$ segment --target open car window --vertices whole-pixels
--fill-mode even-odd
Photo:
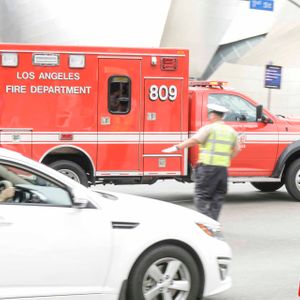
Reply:
[[[30,170],[18,166],[0,163],[0,203],[30,204],[60,206],[71,206],[72,203],[70,195],[67,190],[46,178]]]

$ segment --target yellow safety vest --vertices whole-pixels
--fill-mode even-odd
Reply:
[[[230,126],[220,123],[216,123],[211,126],[210,133],[204,145],[199,145],[199,162],[208,165],[220,166],[229,167],[231,158],[233,148],[236,142],[236,135],[234,131]]]

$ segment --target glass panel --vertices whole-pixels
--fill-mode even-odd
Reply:
[[[230,111],[226,113],[224,117],[224,121],[239,121],[256,122],[256,107],[244,99],[238,96],[229,94],[210,94],[208,98],[208,103],[210,104],[212,103],[220,105],[225,107]]]
[[[5,164],[0,164],[0,203],[3,202],[26,204],[26,203],[37,204],[61,206],[70,206],[72,203],[68,192],[54,183],[28,170],[14,166],[10,166]]]
[[[131,104],[131,83],[130,79],[126,76],[113,76],[109,78],[109,85],[108,89],[109,93],[108,98],[108,109],[110,113],[115,114],[126,114],[130,112]]]

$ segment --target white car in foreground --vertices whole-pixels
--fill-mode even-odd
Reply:
[[[95,192],[82,186],[64,175],[14,152],[0,148],[0,195],[1,199],[0,206],[0,299],[46,300],[53,299],[76,300],[144,300],[192,300],[224,291],[231,286],[231,280],[227,273],[231,257],[231,249],[222,239],[217,222],[194,211],[160,201],[123,194]],[[15,190],[14,196],[4,199],[5,191],[11,182]]]

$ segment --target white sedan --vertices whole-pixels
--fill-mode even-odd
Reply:
[[[96,192],[86,188],[54,170],[31,160],[17,153],[0,148],[0,299],[48,300],[53,299],[76,300],[144,300],[195,300],[224,291],[231,286],[231,280],[228,274],[228,268],[231,258],[231,249],[222,239],[218,223],[211,219],[192,210],[160,201],[123,194]]]

